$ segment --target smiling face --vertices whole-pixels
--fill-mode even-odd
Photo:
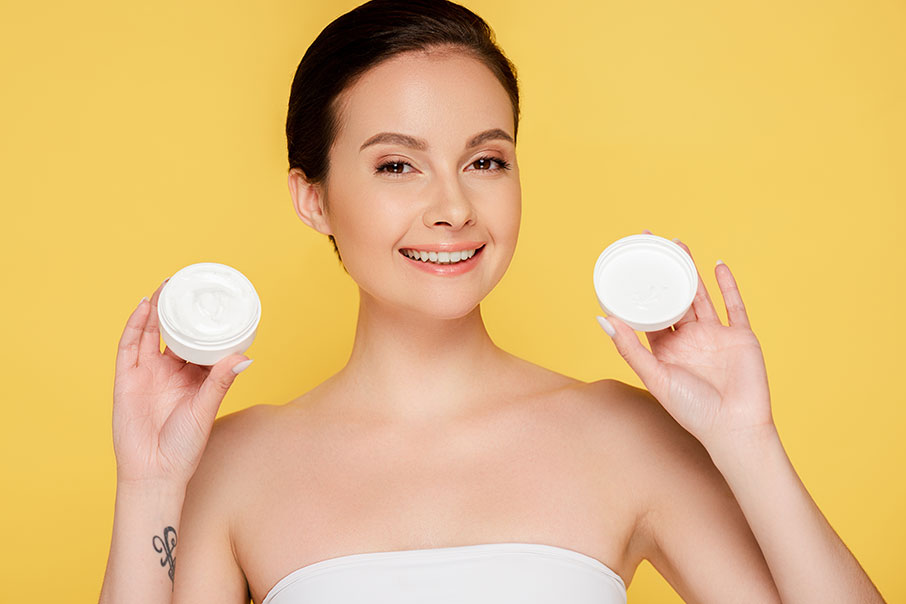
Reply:
[[[376,300],[435,317],[454,318],[470,313],[501,279],[514,254],[521,215],[521,190],[515,149],[513,111],[509,96],[494,74],[481,62],[461,52],[436,51],[399,54],[368,71],[341,95],[340,129],[330,153],[330,174],[324,193],[329,213],[307,212],[294,191],[297,210],[307,223],[334,237],[349,274],[364,292]],[[473,257],[451,264],[434,264],[429,260],[449,261],[449,257],[429,255],[442,250],[465,251],[477,249]],[[413,249],[423,251],[427,261],[411,259]]]

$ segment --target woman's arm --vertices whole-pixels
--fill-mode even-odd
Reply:
[[[173,601],[175,582],[175,554],[184,504],[192,490],[190,485],[208,441],[219,406],[238,373],[252,362],[239,355],[231,355],[209,368],[191,364],[178,357],[168,347],[161,354],[157,303],[166,279],[149,300],[143,298],[128,319],[118,345],[115,367],[113,406],[113,442],[117,465],[117,488],[111,547],[99,602],[122,604],[168,604]]]
[[[229,528],[230,507],[241,495],[243,487],[230,478],[236,473],[236,457],[242,457],[238,442],[245,428],[244,418],[255,415],[255,407],[218,418],[212,429],[210,440],[196,471],[186,486],[176,483],[118,483],[112,544],[99,604],[164,604],[208,601],[223,604],[249,604],[248,585],[242,570],[234,557]],[[179,572],[174,572],[178,560]]]
[[[759,437],[727,439],[722,449],[715,445],[707,448],[666,413],[658,401],[646,390],[617,382],[622,391],[615,395],[626,400],[632,412],[633,444],[638,447],[636,467],[631,470],[639,476],[637,491],[644,494],[644,514],[635,536],[640,556],[648,560],[687,603],[750,602],[754,604],[823,602],[858,603],[881,603],[883,599],[811,500],[791,466],[775,430],[767,430]]]
[[[174,484],[160,484],[142,483],[138,484],[118,483],[117,488],[111,547],[100,596],[99,604],[166,604],[172,602],[174,559],[174,546],[179,528],[180,517],[185,495],[185,488]]]
[[[729,325],[723,326],[699,274],[698,287],[690,310],[670,328],[645,333],[652,350],[646,350],[630,327],[615,317],[598,318],[619,351],[663,409],[704,447],[695,457],[702,459],[705,448],[712,459],[690,475],[706,477],[702,491],[713,494],[703,500],[687,488],[688,497],[668,501],[653,516],[662,522],[652,535],[666,535],[675,553],[665,558],[675,563],[685,556],[699,556],[685,543],[694,538],[695,531],[686,530],[690,524],[719,542],[718,532],[707,525],[707,510],[722,508],[721,518],[733,517],[730,507],[713,504],[721,488],[730,490],[747,523],[762,553],[781,597],[785,604],[840,602],[883,603],[880,594],[815,505],[798,478],[778,438],[771,411],[770,396],[762,349],[754,334],[734,276],[726,265],[719,262],[714,273],[725,302]],[[745,578],[753,572],[734,563],[743,547],[731,547],[730,560],[708,562],[715,570]],[[693,516],[688,521],[674,510],[680,508]],[[688,246],[674,240],[691,257]],[[657,506],[666,497],[660,496],[653,500]],[[694,572],[686,559],[687,573]],[[675,537],[685,531],[686,540]],[[674,482],[675,492],[684,488]],[[696,575],[697,585],[705,580]]]
[[[635,499],[638,514],[632,537],[627,548],[626,559],[634,563],[646,559],[687,604],[781,604],[781,598],[763,554],[733,493],[703,445],[672,418],[650,392],[615,380],[609,380],[609,385],[601,389],[597,399],[617,404],[606,405],[611,426],[606,432],[608,446],[612,446],[614,422],[625,428],[623,446],[631,453],[621,467],[631,482],[627,487],[627,495]]]
[[[762,430],[735,436],[733,440],[709,445],[708,451],[733,492],[761,548],[784,603],[884,603],[883,598],[855,558],[832,528],[807,491],[794,469],[775,429],[772,425]]]

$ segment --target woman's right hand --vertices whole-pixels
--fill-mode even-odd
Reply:
[[[113,437],[119,483],[167,484],[182,487],[187,485],[200,461],[221,402],[236,376],[231,369],[249,358],[239,354],[230,355],[211,367],[205,367],[185,362],[167,347],[161,354],[157,303],[166,279],[154,293],[150,301],[143,300],[129,317],[118,346],[115,371],[113,410]]]

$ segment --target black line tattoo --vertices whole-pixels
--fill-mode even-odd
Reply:
[[[155,535],[152,540],[155,551],[165,554],[160,562],[162,567],[169,565],[168,574],[171,581],[171,592],[173,591],[174,585],[175,561],[173,551],[177,543],[176,530],[171,526],[164,528],[163,538]]]

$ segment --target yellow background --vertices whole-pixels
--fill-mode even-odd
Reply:
[[[645,229],[687,242],[722,317],[726,315],[712,269],[718,257],[733,269],[766,358],[776,420],[787,451],[815,500],[889,602],[906,601],[902,546],[906,542],[903,360],[906,259],[906,5],[902,1],[622,2],[496,0],[464,3],[486,19],[519,69],[523,102],[518,148],[525,195],[520,243],[508,274],[482,305],[490,333],[500,345],[521,357],[586,381],[607,377],[642,385],[597,324],[591,274],[595,258],[609,242]],[[1,571],[4,601],[94,601],[100,590],[110,539],[115,487],[111,410],[115,348],[126,318],[140,299],[178,269],[193,262],[218,261],[238,268],[254,282],[264,307],[259,331],[247,354],[256,361],[227,395],[221,415],[258,403],[283,404],[342,367],[351,346],[357,302],[355,285],[338,265],[328,241],[295,217],[286,186],[285,111],[292,75],[304,51],[322,28],[356,2],[4,2],[0,24],[0,170],[3,349]],[[629,588],[631,603],[681,601],[646,562]]]

